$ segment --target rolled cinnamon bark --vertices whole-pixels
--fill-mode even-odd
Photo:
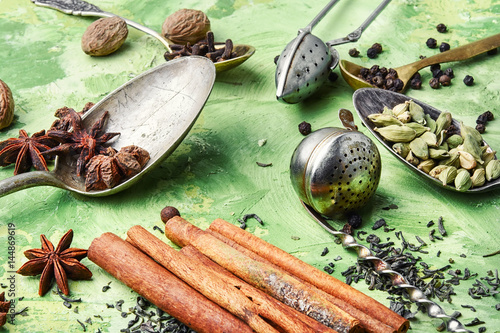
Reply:
[[[218,233],[246,248],[254,252],[265,259],[307,282],[335,297],[355,307],[361,311],[393,328],[399,332],[406,332],[409,328],[409,322],[404,318],[372,298],[341,281],[329,275],[310,265],[252,234],[241,229],[221,219],[215,219],[208,228]]]
[[[262,290],[287,305],[315,319],[325,325],[341,333],[362,332],[359,321],[323,298],[308,287],[293,277],[266,264],[253,260],[178,216],[167,221],[165,228],[165,235],[179,245],[192,245],[202,253],[251,285]]]
[[[232,332],[242,332],[249,333],[254,332],[248,325],[205,297],[158,264],[141,251],[112,233],[105,233],[99,237],[93,240],[88,250],[88,258],[109,273],[164,311],[182,322],[199,333],[204,332],[208,333],[217,332],[223,333]]]

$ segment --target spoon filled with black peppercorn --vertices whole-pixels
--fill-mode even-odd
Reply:
[[[52,148],[58,153],[52,171],[29,171],[30,166],[21,173],[0,181],[0,197],[28,188],[38,186],[54,186],[80,194],[96,197],[110,195],[126,189],[137,182],[148,172],[158,165],[177,148],[193,126],[211,92],[215,80],[216,70],[212,61],[205,57],[193,56],[176,59],[162,64],[137,76],[112,92],[79,117],[72,109],[71,126],[64,130],[49,130],[44,137],[54,138],[69,137],[68,141]],[[122,165],[132,165],[129,155],[121,161],[115,160],[106,164],[94,165],[93,160],[100,157],[104,159],[117,156],[122,147],[139,147],[143,156],[141,166],[132,174],[125,175]],[[30,149],[40,147],[42,152],[35,156],[38,160],[51,151],[40,145],[33,147],[27,140]],[[24,140],[10,139],[6,143],[19,144],[26,145]],[[119,175],[124,176],[112,186],[107,186]],[[38,136],[34,138],[44,144],[49,140],[41,142]],[[113,150],[112,154],[106,153],[109,149]],[[97,183],[105,183],[104,187]]]
[[[500,46],[500,33],[492,36],[431,56],[409,64],[392,69],[391,80],[395,81],[397,79],[400,84],[396,86],[392,90],[403,93],[408,86],[412,78],[419,70],[428,66],[449,62],[465,60],[494,49]],[[362,72],[368,69],[346,60],[341,60],[339,65],[341,73],[344,79],[354,90],[371,87],[384,88],[386,83],[384,78],[379,75],[373,75],[373,78],[367,81]]]

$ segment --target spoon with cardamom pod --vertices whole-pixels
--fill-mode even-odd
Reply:
[[[194,124],[211,92],[215,79],[216,71],[213,63],[207,57],[191,56],[169,61],[137,76],[112,92],[97,103],[81,117],[83,128],[89,128],[108,111],[107,121],[102,130],[106,132],[117,132],[121,134],[109,141],[111,147],[117,149],[131,145],[137,146],[147,151],[150,158],[139,173],[113,187],[102,190],[86,190],[85,177],[77,175],[76,159],[68,153],[57,157],[52,171],[35,171],[22,173],[0,181],[0,197],[28,188],[38,186],[53,186],[84,195],[95,197],[111,195],[126,189],[136,183],[147,173],[152,170],[174,151],[186,136]]]
[[[109,17],[113,17],[118,15],[102,10],[98,7],[92,4],[82,0],[31,0],[35,5],[54,9],[69,15],[82,16]],[[226,60],[216,62],[215,67],[217,72],[225,71],[233,68],[243,63],[254,54],[255,48],[252,46],[244,44],[234,44],[232,47],[233,56]],[[172,53],[171,47],[168,41],[156,31],[126,18],[120,17],[129,25],[155,38],[163,44],[169,53]],[[225,44],[219,44],[215,45],[216,49],[225,48]]]
[[[431,65],[468,59],[496,48],[500,46],[500,33],[492,36],[434,55],[406,65],[395,68],[398,78],[402,80],[404,85],[400,92],[404,92],[413,76],[421,69]],[[342,59],[339,64],[340,71],[344,79],[354,90],[367,87],[374,87],[373,85],[359,77],[360,72],[363,67],[354,63]]]

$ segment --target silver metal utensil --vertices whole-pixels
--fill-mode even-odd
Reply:
[[[326,230],[338,238],[341,242],[343,247],[349,249],[354,249],[357,253],[359,259],[371,262],[376,273],[390,277],[393,286],[399,288],[404,288],[407,292],[402,294],[411,301],[423,306],[427,311],[428,317],[441,319],[449,332],[464,332],[473,333],[467,329],[456,319],[446,314],[443,308],[436,303],[428,299],[420,289],[412,285],[399,273],[391,269],[391,265],[383,260],[375,256],[369,248],[356,242],[354,237],[344,232],[338,231],[329,224],[324,217],[323,217],[306,203],[302,202],[303,206],[314,219],[319,224]]]
[[[293,153],[290,165],[290,175],[293,187],[301,200],[313,207],[316,211],[325,216],[332,217],[340,216],[365,205],[375,192],[379,182],[381,173],[381,161],[378,149],[371,139],[360,132],[355,130],[352,123],[351,128],[347,129],[331,127],[320,129],[310,134],[302,140]],[[348,110],[340,109],[341,117],[349,116],[352,120],[352,114]]]
[[[167,62],[139,75],[114,91],[97,103],[82,118],[84,126],[88,128],[108,110],[109,116],[105,129],[106,132],[120,132],[120,136],[112,141],[111,146],[118,150],[123,146],[136,145],[148,151],[150,155],[150,160],[140,173],[110,189],[95,191],[85,191],[85,178],[76,176],[76,162],[68,156],[57,157],[53,171],[35,171],[20,174],[0,181],[0,197],[27,188],[44,185],[57,187],[88,196],[104,196],[113,194],[123,190],[136,183],[139,179],[169,156],[183,140],[195,122],[211,92],[215,79],[215,68],[211,60],[204,57],[193,56],[180,58]]]
[[[311,22],[305,28],[298,30],[298,36],[289,43],[282,52],[278,60],[275,76],[276,89],[276,96],[278,100],[288,103],[297,103],[310,96],[320,88],[328,77],[330,73],[337,65],[339,61],[339,53],[331,46],[350,42],[354,42],[358,40],[364,30],[384,8],[391,0],[384,0],[364,22],[354,31],[345,37],[332,40],[325,43],[317,37],[311,34],[312,29],[329,11],[339,0],[331,0]]]

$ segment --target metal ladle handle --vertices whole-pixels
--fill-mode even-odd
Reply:
[[[325,43],[328,46],[343,44],[349,42],[354,42],[360,39],[362,33],[380,13],[391,0],[383,0],[379,5],[361,25],[357,29],[350,33],[345,37],[340,38],[331,40]]]

